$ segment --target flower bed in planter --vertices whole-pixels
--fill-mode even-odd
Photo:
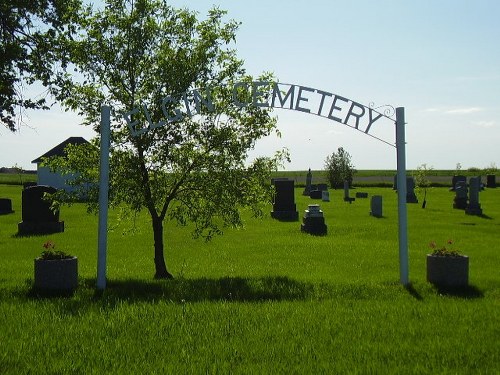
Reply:
[[[449,287],[462,287],[468,285],[469,257],[464,255],[450,256],[444,256],[429,254],[427,254],[427,281],[438,286]]]
[[[53,259],[49,260],[40,258],[36,258],[34,262],[34,274],[35,278],[34,285],[35,289],[39,291],[50,292],[72,292],[77,288],[78,282],[78,262],[77,257],[70,257],[72,258],[58,259]]]

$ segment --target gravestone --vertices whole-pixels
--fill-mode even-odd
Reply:
[[[344,181],[344,201],[346,202],[353,203],[351,202],[355,200],[355,198],[351,198],[349,195],[349,183],[346,179],[346,181]]]
[[[296,209],[294,194],[294,181],[286,178],[281,179],[273,179],[272,182],[275,188],[275,193],[274,197],[273,210],[271,213],[271,217],[279,220],[286,221],[298,221],[298,213]]]
[[[356,192],[356,198],[368,198],[368,193],[366,192]]]
[[[465,213],[469,215],[482,215],[482,211],[481,207],[479,203],[479,193],[481,189],[481,177],[471,177],[469,180],[469,201],[465,210]]]
[[[308,205],[308,209],[304,212],[303,222],[301,225],[301,231],[311,234],[316,235],[326,235],[327,231],[327,227],[324,219],[323,212],[317,204]]]
[[[418,200],[414,191],[415,187],[415,182],[413,177],[407,177],[407,187],[406,202],[409,203],[418,203]]]
[[[305,188],[302,195],[307,196],[311,195],[310,194],[311,189],[312,177],[311,169],[309,168],[306,178],[306,183]]]
[[[23,185],[23,189],[26,189],[30,187],[37,186],[37,182],[24,182]]]
[[[330,201],[329,192],[330,191],[322,191],[322,201],[327,202],[329,202]]]
[[[324,183],[320,183],[322,184],[317,184],[316,189],[322,191],[327,191],[328,189],[328,185]]]
[[[454,188],[455,194],[453,206],[454,209],[460,209],[465,210],[467,206],[468,198],[468,190],[466,181],[459,180],[455,186]]]
[[[375,195],[371,197],[370,209],[371,207],[370,215],[378,218],[382,217],[382,196],[378,195]]]
[[[50,207],[50,203],[43,199],[45,193],[52,194],[58,190],[50,186],[38,185],[37,186],[29,187],[22,191],[22,221],[18,225],[18,232],[23,235],[30,234],[40,234],[64,232],[64,222],[59,221],[59,211],[53,211]]]
[[[456,185],[460,182],[467,182],[466,176],[460,175],[454,175],[452,178],[452,186],[450,189],[450,191],[455,191],[456,187]]]
[[[322,199],[322,191],[320,190],[312,190],[309,195],[311,199]]]
[[[322,192],[328,190],[328,185],[326,184],[319,184],[315,185],[311,185],[311,188],[309,196],[313,199],[322,199]]]
[[[496,176],[494,175],[487,175],[487,185],[486,183],[487,188],[496,188]]]
[[[11,199],[5,198],[0,198],[0,215],[9,214],[14,213],[14,211],[12,209],[12,203]]]

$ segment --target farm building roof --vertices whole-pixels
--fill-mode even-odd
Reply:
[[[44,157],[45,158],[46,158],[54,156],[65,156],[65,152],[64,150],[66,146],[70,144],[73,145],[77,145],[89,143],[87,140],[82,137],[70,137],[50,150],[48,151],[44,154],[33,160],[31,163],[40,163]]]

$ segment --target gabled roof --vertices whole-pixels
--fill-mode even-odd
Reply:
[[[65,154],[64,150],[66,146],[70,144],[75,145],[90,143],[82,137],[70,137],[44,154],[37,158],[32,161],[31,163],[38,163],[42,162],[42,159],[45,158],[55,156],[65,156]]]

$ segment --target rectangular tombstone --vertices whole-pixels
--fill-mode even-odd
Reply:
[[[453,191],[457,190],[456,189],[457,184],[460,182],[467,182],[466,176],[462,175],[454,175],[452,178],[452,186],[450,190]]]
[[[375,195],[371,197],[371,201],[370,206],[371,208],[370,215],[376,217],[382,217],[382,196],[378,195]]]
[[[351,203],[356,199],[349,196],[349,183],[346,179],[344,182],[344,201],[347,202]]]
[[[312,190],[309,195],[311,199],[321,199],[322,197],[322,191],[320,190]]]
[[[273,184],[275,188],[275,193],[274,197],[273,210],[271,213],[271,216],[276,219],[286,221],[298,221],[298,213],[296,209],[295,199],[294,184],[294,180],[286,179],[273,179]]]
[[[487,175],[487,188],[496,188],[496,176],[494,175]]]
[[[368,198],[368,193],[366,192],[356,192],[356,198]]]
[[[327,202],[331,201],[330,200],[329,191],[322,191],[322,201]]]
[[[323,191],[327,191],[328,189],[328,185],[323,183],[321,184],[317,184],[317,190]]]
[[[5,198],[0,198],[0,215],[6,214],[10,214],[14,212],[12,209],[12,203],[11,199]]]
[[[53,211],[50,207],[50,203],[44,199],[44,193],[51,194],[55,193],[58,190],[50,186],[38,185],[36,186],[29,187],[22,191],[22,221],[18,225],[18,230],[20,234],[58,233],[57,232],[64,232],[64,222],[59,222],[59,211]]]
[[[481,177],[471,177],[469,180],[469,201],[465,210],[465,213],[471,215],[482,215],[482,210],[479,201],[479,193],[481,189]]]
[[[466,181],[459,180],[455,186],[454,188],[455,194],[453,206],[454,209],[461,209],[465,210],[467,206],[468,198],[468,190]]]
[[[418,199],[417,198],[414,190],[415,188],[415,182],[413,177],[407,177],[407,192],[406,199],[407,203],[418,203]]]

